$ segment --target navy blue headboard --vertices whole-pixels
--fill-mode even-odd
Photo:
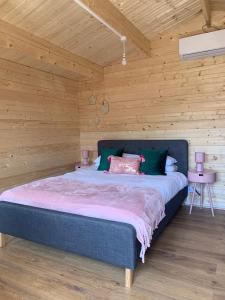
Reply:
[[[168,154],[173,157],[178,161],[177,166],[178,164],[178,171],[186,175],[188,170],[188,142],[185,140],[99,140],[98,143],[98,153],[100,156],[101,148],[123,148],[125,153],[138,153],[142,149],[168,149]]]

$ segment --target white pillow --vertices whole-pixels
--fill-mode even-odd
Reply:
[[[165,172],[167,173],[172,172],[176,172],[178,169],[177,165],[174,164],[169,166],[167,165],[165,168]]]
[[[94,163],[92,164],[85,168],[87,168],[91,170],[97,170],[98,168]]]
[[[98,156],[94,161],[94,163],[96,167],[97,168],[98,168],[100,164],[101,156]]]
[[[174,158],[170,156],[167,156],[166,162],[166,166],[172,166],[177,163],[177,160]]]

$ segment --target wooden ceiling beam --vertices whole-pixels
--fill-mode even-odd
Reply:
[[[211,24],[211,9],[209,0],[200,0],[202,9],[202,12],[207,26],[210,26]]]
[[[86,5],[94,12],[99,16],[111,26],[117,30],[120,33],[125,36],[138,48],[145,53],[145,54],[150,55],[150,42],[139,29],[134,26],[132,22],[131,22],[108,0],[82,0],[82,2]]]
[[[0,58],[7,59],[25,65],[68,78],[78,80],[103,79],[103,67],[93,63],[84,58],[83,58],[57,46],[43,39],[33,35],[4,21],[0,20]]]

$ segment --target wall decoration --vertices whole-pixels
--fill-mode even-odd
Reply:
[[[91,105],[95,105],[97,100],[97,97],[95,95],[91,95],[88,99],[89,104]]]
[[[102,114],[107,114],[109,111],[109,104],[105,99],[102,103],[100,110]]]

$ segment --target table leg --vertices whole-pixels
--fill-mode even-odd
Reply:
[[[190,208],[189,214],[193,213],[192,212],[192,210],[194,199],[194,198],[196,191],[196,187],[197,183],[194,183],[194,188],[191,199]]]
[[[203,208],[204,198],[204,184],[202,183],[200,183],[200,194],[201,192],[200,199],[200,207]]]
[[[208,194],[210,205],[213,218],[215,215],[214,214],[214,210],[212,196],[210,186],[211,185],[207,184]]]

